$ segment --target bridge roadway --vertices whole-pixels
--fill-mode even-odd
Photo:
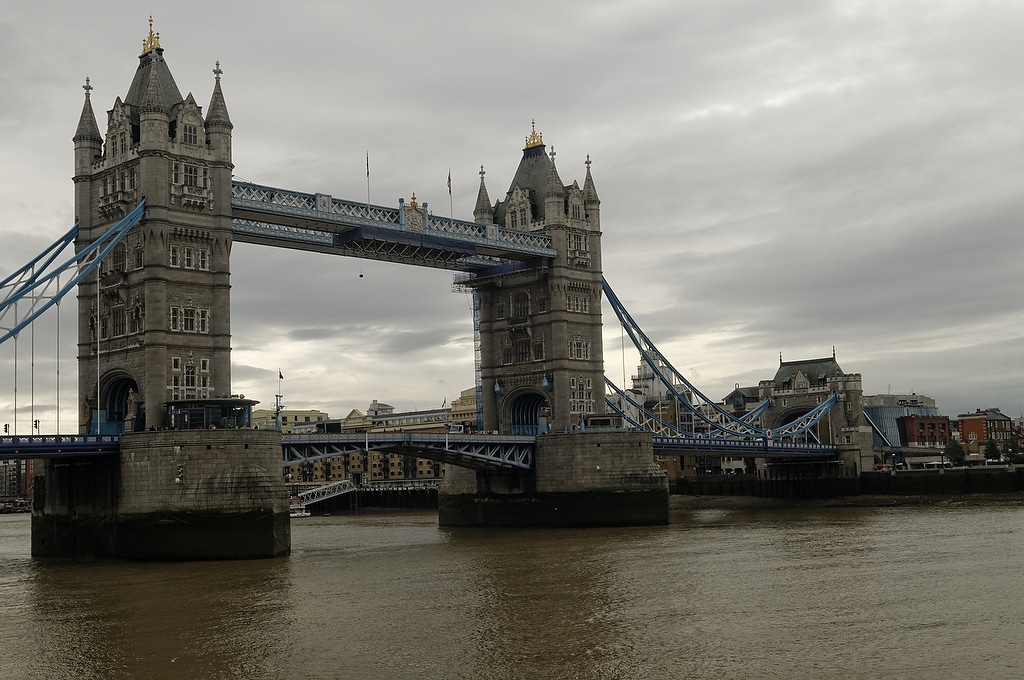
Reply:
[[[282,434],[282,467],[346,454],[367,451],[404,454],[480,470],[532,470],[536,439],[532,436],[510,436],[479,434],[432,434],[396,431],[387,433],[355,434]],[[655,455],[676,455],[684,453],[714,457],[731,456],[768,458],[812,458],[835,457],[839,448],[830,445],[781,442],[770,440],[730,440],[681,437],[653,436],[653,446]],[[111,455],[120,452],[119,435],[34,435],[0,437],[0,460],[54,458],[88,455]]]
[[[508,229],[492,224],[485,225],[433,215],[423,206],[400,204],[398,209],[338,199],[326,194],[308,194],[234,180],[232,190],[233,239],[237,242],[251,243],[475,273],[491,272],[501,267],[539,265],[556,256],[549,235]]]

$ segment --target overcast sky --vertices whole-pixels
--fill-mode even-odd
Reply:
[[[865,394],[915,392],[933,397],[946,416],[994,406],[1017,418],[1024,403],[1024,190],[1024,62],[1021,45],[1024,3],[977,0],[863,1],[792,0],[483,2],[187,2],[152,6],[133,2],[61,2],[5,4],[0,14],[0,279],[26,262],[73,224],[73,143],[87,75],[101,130],[115,98],[127,94],[151,12],[177,86],[207,108],[218,60],[233,131],[235,175],[257,183],[366,201],[366,155],[370,165],[370,201],[391,207],[414,193],[437,214],[449,214],[448,171],[455,217],[471,221],[482,164],[491,200],[505,196],[533,118],[566,183],[583,182],[587,154],[601,202],[605,277],[643,328],[676,368],[712,399],[773,376],[780,361],[836,356],[844,371],[863,374]],[[338,417],[377,398],[402,410],[435,407],[473,385],[471,307],[467,294],[452,292],[450,272],[237,244],[232,253],[233,389],[272,407],[280,369],[286,407],[320,409]],[[77,399],[74,302],[64,305],[59,355],[53,319],[18,340],[20,431],[27,431],[30,394],[43,431],[54,430],[57,396],[54,363],[60,356],[60,430],[73,430]],[[605,371],[617,384],[636,371],[637,352],[621,350],[617,320],[605,306]],[[13,347],[0,346],[0,421],[14,418]]]

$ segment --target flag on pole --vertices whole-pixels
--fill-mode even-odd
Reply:
[[[449,168],[447,183],[449,195],[451,196],[452,192],[452,189],[451,172]]]
[[[283,374],[281,371],[281,369],[279,369],[279,380],[283,380]]]

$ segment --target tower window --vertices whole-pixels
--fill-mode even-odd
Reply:
[[[183,311],[183,326],[182,330],[185,332],[195,332],[196,328],[196,310],[193,308],[185,308]]]
[[[519,317],[526,317],[529,313],[529,296],[525,293],[521,292],[513,295],[511,303],[512,303],[512,315],[514,318]]]
[[[186,247],[184,250],[184,267],[189,269],[193,268],[194,264],[194,253],[192,248]]]
[[[209,266],[208,260],[209,256],[207,249],[199,249],[198,254],[198,268],[201,270],[208,270]]]
[[[170,267],[179,267],[179,250],[178,246],[170,246]]]
[[[182,142],[189,144],[197,144],[198,135],[197,134],[197,129],[195,125],[187,124],[183,126],[183,135]]]
[[[126,333],[126,311],[124,306],[118,306],[111,309],[113,332],[113,337],[124,336]]]
[[[172,168],[172,184],[180,184],[180,163],[173,163]]]
[[[199,186],[198,179],[198,166],[185,165],[184,170],[184,186],[196,187]]]

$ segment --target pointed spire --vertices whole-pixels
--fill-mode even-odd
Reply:
[[[83,89],[85,90],[85,100],[76,132],[72,140],[76,142],[85,141],[98,141],[102,143],[102,139],[91,104],[91,91],[93,88],[90,84],[90,80],[87,76]]]
[[[477,199],[474,211],[474,217],[477,223],[493,223],[494,211],[490,204],[490,201],[484,180],[485,172],[483,165],[480,165],[480,185]]]
[[[595,203],[599,204],[600,200],[597,194],[591,173],[591,161],[590,156],[588,153],[586,163],[586,176],[583,189],[584,199],[586,203]]]
[[[565,189],[559,177],[555,163],[555,150],[553,145],[549,154],[551,162],[544,197],[557,197],[564,200]]]
[[[150,69],[149,76],[145,92],[140,107],[140,113],[161,113],[167,115],[169,112],[164,102],[163,90],[161,85],[159,76],[156,69]]]
[[[217,61],[213,70],[215,77],[215,84],[206,119],[207,129],[212,124],[222,125],[229,128],[233,127],[228,112],[221,87],[221,76],[223,72],[220,67],[219,61]]]

